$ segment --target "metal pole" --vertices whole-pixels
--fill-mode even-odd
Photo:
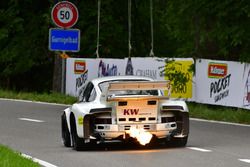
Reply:
[[[128,57],[131,57],[131,52],[132,48],[131,43],[131,0],[128,0],[128,30],[129,28],[128,32],[129,30],[128,39]]]
[[[65,83],[66,69],[66,59],[64,58],[62,58],[62,73],[61,77],[62,75],[61,82],[61,93],[64,94],[65,92]],[[65,50],[64,52],[61,54],[65,54]]]

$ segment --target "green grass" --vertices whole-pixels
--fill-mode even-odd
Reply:
[[[250,124],[250,110],[241,109],[239,108],[225,107],[221,106],[209,105],[193,103],[188,103],[190,117],[197,118],[220,121],[229,122],[239,123],[246,124]]]
[[[27,92],[18,92],[7,90],[0,89],[0,98],[20,99],[24,100],[39,101],[53,103],[70,104],[72,104],[77,101],[77,99],[76,97],[68,96],[58,93],[45,93]]]
[[[39,167],[41,166],[37,163],[36,163],[29,159],[25,158],[20,155],[20,153],[16,152],[5,146],[1,145],[0,146],[0,166],[3,167]]]

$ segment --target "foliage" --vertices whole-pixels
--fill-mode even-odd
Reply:
[[[176,50],[175,54],[179,55],[203,58],[209,58],[218,59],[250,61],[249,55],[249,42],[250,32],[248,31],[250,27],[250,2],[247,0],[225,0],[219,2],[215,0],[185,0],[187,1],[179,0],[169,0],[167,5],[168,11],[164,17],[165,21],[165,26],[168,31],[167,33],[170,38],[175,40],[180,45],[176,45]]]
[[[22,1],[12,0],[10,1],[1,1],[0,18],[0,22],[1,26],[0,31],[1,32],[0,39],[0,68],[1,86],[5,86],[13,88],[22,89],[29,87],[34,89],[38,89],[44,90],[50,84],[50,80],[44,80],[46,77],[43,76],[51,76],[52,70],[51,66],[52,60],[49,53],[47,48],[48,42],[47,36],[48,32],[48,26],[50,21],[49,14],[48,2],[44,1],[34,1],[28,0]],[[35,84],[29,84],[33,82]]]
[[[156,57],[186,57],[216,59],[243,61],[250,62],[250,58],[248,55],[250,51],[250,1],[246,0],[225,0],[219,2],[215,0],[153,0],[154,36],[154,52]],[[23,0],[0,1],[0,87],[21,90],[51,91],[55,53],[48,51],[48,36],[49,28],[55,27],[52,22],[50,17],[50,13],[53,6],[59,0],[45,0],[41,1]],[[101,7],[100,30],[100,57],[111,58],[123,58],[128,56],[128,5],[127,1],[121,0],[101,0]],[[81,30],[81,49],[79,53],[70,53],[69,55],[75,57],[95,58],[96,45],[97,41],[97,0],[90,1],[86,0],[77,1],[71,0],[78,7],[79,13],[79,19],[75,27]],[[137,57],[141,57],[148,56],[151,48],[150,21],[150,0],[138,1],[140,0],[132,0],[132,9],[131,17],[132,25],[131,30],[132,56]]]

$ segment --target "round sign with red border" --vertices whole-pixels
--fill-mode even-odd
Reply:
[[[78,10],[74,4],[70,2],[66,1],[63,1],[59,2],[54,6],[52,10],[51,15],[53,21],[58,27],[65,28],[69,28],[73,26],[77,21],[78,19]]]

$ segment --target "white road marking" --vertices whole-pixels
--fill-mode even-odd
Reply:
[[[238,159],[238,160],[243,162],[250,163],[250,159]]]
[[[212,150],[209,150],[196,147],[186,147],[189,149],[202,152],[212,152]]]
[[[40,164],[41,165],[45,167],[58,167],[54,165],[45,161],[35,158],[25,154],[21,154],[22,156],[28,159],[30,159],[35,162]]]
[[[18,118],[19,120],[26,121],[34,122],[41,123],[46,121],[34,119],[26,118]]]

